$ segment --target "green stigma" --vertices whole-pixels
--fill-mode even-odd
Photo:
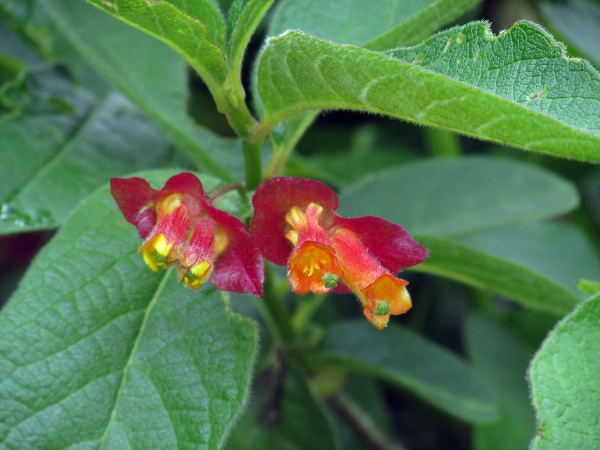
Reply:
[[[388,301],[377,301],[375,307],[373,311],[374,315],[383,316],[389,314],[390,310],[390,306]]]
[[[333,288],[337,287],[338,282],[339,278],[336,274],[328,273],[322,277],[321,280],[326,288]]]

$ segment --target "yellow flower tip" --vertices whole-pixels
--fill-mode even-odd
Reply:
[[[205,261],[197,264],[188,269],[183,275],[182,280],[183,283],[193,289],[198,290],[202,288],[203,283],[207,281],[210,276],[212,269],[212,265],[208,262]]]
[[[363,294],[359,297],[366,299],[365,308],[369,308],[375,316],[377,311],[383,314],[385,308],[383,302],[387,302],[386,308],[389,308],[389,314],[396,315],[402,314],[408,311],[412,306],[411,298],[406,288],[408,282],[394,277],[390,274],[384,274],[360,293]]]
[[[175,209],[182,205],[182,194],[172,194],[160,199],[156,203],[156,210],[159,216],[159,217],[163,217],[167,215],[172,213]]]
[[[143,244],[137,252],[142,254],[145,262],[152,271],[157,272],[168,265],[168,256],[172,246],[173,246],[173,242],[167,242],[165,236],[161,233]]]
[[[285,234],[285,238],[287,239],[295,246],[297,245],[299,236],[298,232],[295,230],[290,230]]]
[[[385,315],[377,315],[375,314],[367,308],[364,308],[363,312],[365,316],[376,328],[380,330],[384,329],[387,325],[389,321],[390,317],[389,313]]]
[[[333,287],[325,285],[324,277],[326,281],[334,276],[338,279],[342,277],[343,273],[336,259],[335,252],[331,247],[315,242],[306,242],[290,255],[288,262],[288,273],[292,288],[297,294],[303,295],[312,292],[316,294],[321,294],[329,292]]]

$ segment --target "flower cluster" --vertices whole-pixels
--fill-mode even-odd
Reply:
[[[204,191],[201,182],[191,173],[181,173],[170,178],[162,189],[155,190],[142,178],[111,179],[111,192],[127,221],[135,225],[144,241],[139,251],[150,269],[154,271],[173,265],[177,265],[180,281],[197,290],[208,280],[218,289],[262,296],[264,277],[264,258],[276,264],[288,267],[288,277],[293,291],[299,294],[338,292],[355,294],[362,304],[364,316],[379,329],[386,327],[390,316],[404,313],[412,306],[406,287],[407,282],[394,276],[402,269],[418,264],[427,257],[427,252],[399,225],[377,217],[343,218],[336,214],[338,199],[334,191],[322,183],[310,180],[286,177],[273,178],[261,184],[253,196],[254,215],[250,224],[251,234],[241,221],[232,215],[214,207]]]

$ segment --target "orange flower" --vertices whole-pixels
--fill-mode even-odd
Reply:
[[[289,279],[293,290],[299,294],[337,292],[353,292],[361,302],[365,317],[380,329],[386,327],[390,316],[405,313],[411,306],[411,300],[405,286],[409,283],[394,276],[400,270],[422,262],[427,256],[427,251],[421,246],[400,226],[383,219],[371,216],[349,219],[339,217],[335,212],[338,202],[335,192],[325,185],[315,181],[296,178],[281,177],[269,180],[258,187],[253,198],[254,214],[251,224],[251,231],[265,258],[279,265],[287,265]]]

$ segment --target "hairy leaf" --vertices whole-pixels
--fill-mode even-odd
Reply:
[[[0,180],[0,234],[59,227],[81,199],[114,176],[120,176],[142,169],[169,166],[173,157],[172,145],[156,128],[142,117],[139,111],[123,95],[112,91],[102,98],[97,98],[87,91],[73,87],[70,82],[53,69],[48,68],[27,74],[20,82],[4,86],[3,94],[6,104],[15,109],[9,114],[0,116],[0,132],[5,142],[0,148]]]
[[[600,74],[585,61],[567,58],[563,45],[558,44],[540,26],[522,21],[496,38],[491,34],[487,23],[476,22],[437,34],[419,46],[392,51],[387,55],[353,47],[334,44],[295,31],[269,40],[261,56],[258,69],[258,90],[265,109],[264,129],[269,129],[291,116],[311,109],[343,109],[378,113],[426,125],[441,127],[460,133],[525,149],[589,161],[600,161]]]
[[[256,342],[255,325],[231,312],[219,292],[209,287],[200,292],[184,288],[172,271],[152,274],[136,251],[140,240],[135,228],[125,222],[105,186],[87,198],[35,260],[15,294],[0,314],[0,445],[9,448],[171,448],[188,447],[212,449],[219,447],[245,400]]]
[[[409,391],[444,411],[471,423],[485,423],[496,419],[498,411],[489,391],[480,379],[467,364],[455,355],[412,332],[396,325],[390,325],[382,332],[363,320],[337,324],[328,329],[325,335],[321,352],[314,359],[321,364],[332,363],[343,366],[351,370],[380,378]]]
[[[600,372],[600,362],[597,349],[600,336],[598,324],[600,320],[600,296],[594,296],[561,321],[550,334],[531,363],[529,370],[529,377],[533,402],[538,415],[538,429],[532,445],[532,449],[595,448],[600,446],[600,425],[597,414],[600,409],[596,374]]]

